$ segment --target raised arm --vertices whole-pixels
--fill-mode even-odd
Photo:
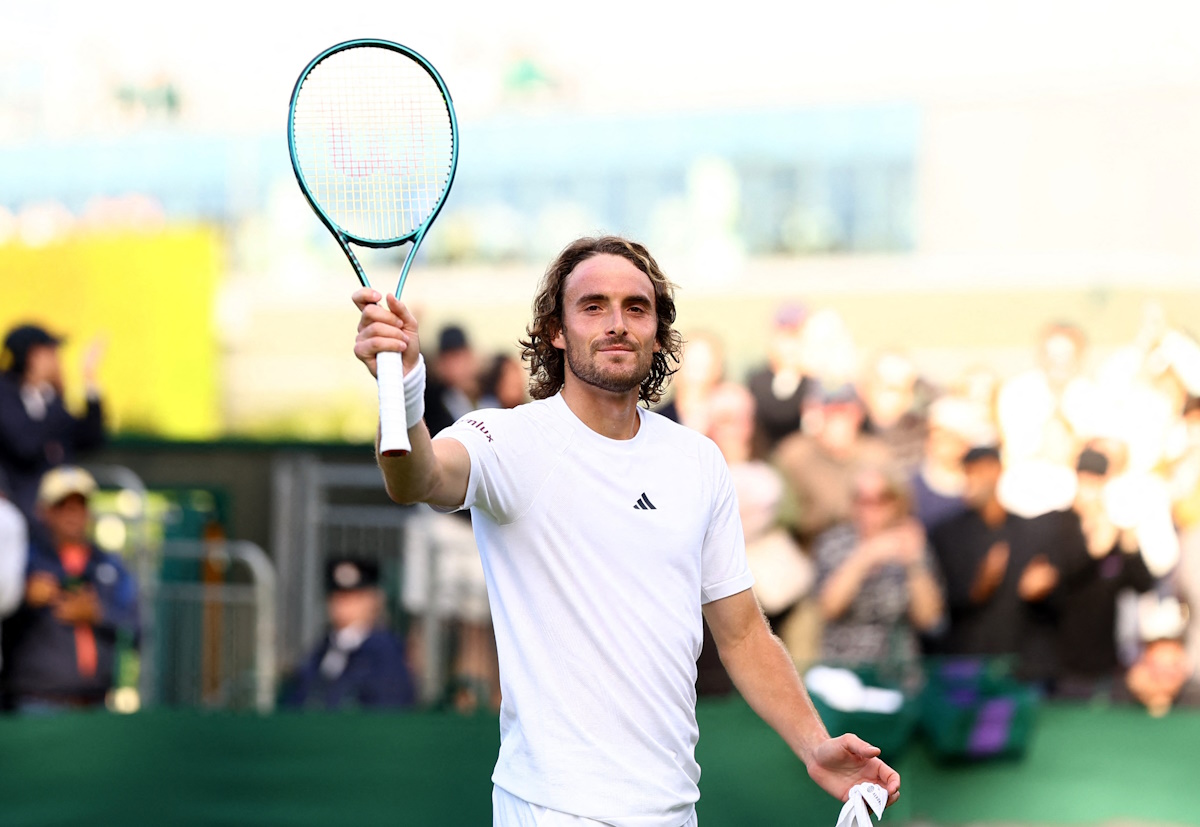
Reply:
[[[456,440],[445,439],[434,442],[422,420],[409,424],[408,432],[412,449],[406,456],[384,456],[379,452],[377,439],[376,454],[388,494],[396,502],[407,504],[422,502],[444,507],[454,507],[463,504],[469,478],[470,462],[466,449]],[[407,306],[393,295],[387,294],[385,305],[383,294],[371,288],[360,288],[351,297],[361,313],[354,351],[372,375],[376,376],[376,357],[381,351],[401,352],[406,377],[417,368],[420,355],[417,321]],[[424,393],[423,386],[405,392]]]
[[[828,793],[845,802],[851,787],[860,782],[876,783],[887,789],[889,805],[899,797],[900,775],[879,758],[879,750],[851,733],[831,739],[817,713],[791,658],[781,643],[770,631],[750,589],[704,605],[704,614],[715,640],[722,661],[739,692],[760,717],[778,733],[804,763],[811,778]]]
[[[100,447],[106,440],[104,407],[98,379],[100,365],[107,347],[104,339],[96,339],[89,346],[85,354],[83,364],[83,382],[86,394],[86,410],[83,417],[73,421],[72,438],[75,451],[85,451]]]

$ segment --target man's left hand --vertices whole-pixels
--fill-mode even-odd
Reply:
[[[1028,602],[1039,602],[1045,600],[1057,586],[1059,581],[1059,574],[1057,569],[1045,556],[1039,554],[1030,561],[1022,572],[1018,582],[1018,591],[1020,598]]]
[[[898,800],[900,787],[900,775],[879,758],[880,750],[852,734],[846,734],[836,738],[830,738],[818,744],[807,763],[807,769],[810,776],[822,789],[844,802],[848,799],[850,789],[856,784],[866,782],[878,784],[888,792],[888,806]]]

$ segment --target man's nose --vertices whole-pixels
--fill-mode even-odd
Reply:
[[[615,335],[624,335],[626,328],[624,315],[621,309],[618,308],[613,310],[610,320],[608,333]]]

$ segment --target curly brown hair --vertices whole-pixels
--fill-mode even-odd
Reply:
[[[523,359],[530,364],[530,396],[535,399],[545,399],[559,392],[565,381],[566,360],[564,352],[553,345],[552,341],[562,329],[564,288],[567,278],[580,263],[595,256],[606,254],[619,256],[630,262],[649,277],[654,288],[657,325],[656,340],[660,348],[653,356],[650,373],[640,385],[639,400],[648,407],[660,401],[671,376],[677,369],[683,342],[679,333],[672,328],[676,315],[674,296],[675,285],[666,278],[644,245],[616,236],[583,237],[567,245],[547,269],[533,303],[533,319],[526,331],[528,338],[519,340]]]

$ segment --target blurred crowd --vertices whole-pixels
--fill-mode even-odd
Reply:
[[[967,656],[1004,660],[1017,677],[1053,697],[1140,702],[1156,714],[1200,699],[1195,673],[1200,637],[1188,609],[1200,590],[1200,346],[1152,312],[1135,340],[1106,354],[1093,370],[1083,331],[1068,323],[1050,323],[1034,343],[1036,368],[1007,377],[980,366],[937,386],[899,348],[864,355],[838,314],[788,304],[773,316],[767,358],[739,381],[728,374],[723,340],[707,330],[685,332],[686,346],[668,395],[655,411],[714,439],[732,469],[759,605],[799,665],[871,666],[907,685],[920,682],[930,658]],[[483,571],[465,515],[424,511],[410,525],[403,573],[405,610],[415,618],[407,644],[415,671],[423,669],[421,621],[433,602],[454,623],[452,676],[445,700],[462,711],[498,706],[500,697]],[[527,401],[525,368],[515,351],[484,357],[472,347],[467,330],[448,324],[428,348],[427,422],[433,434],[478,407],[513,407]],[[733,691],[712,645],[706,645],[698,666],[698,691],[704,695]]]
[[[734,472],[756,591],[765,613],[798,663],[877,667],[914,682],[931,656],[1005,659],[1018,677],[1051,696],[1139,701],[1157,715],[1179,702],[1195,702],[1200,631],[1188,608],[1200,595],[1200,346],[1151,308],[1137,337],[1089,368],[1088,342],[1080,328],[1068,323],[1048,323],[1036,343],[1036,368],[1006,377],[981,366],[938,386],[899,348],[863,355],[843,321],[832,311],[787,305],[773,319],[768,357],[741,382],[726,375],[721,338],[702,332],[691,333],[664,414],[715,439]]]
[[[966,656],[1007,659],[1016,675],[1051,696],[1136,702],[1161,715],[1177,704],[1197,701],[1200,623],[1188,607],[1200,601],[1200,345],[1152,311],[1132,342],[1092,355],[1082,330],[1069,323],[1050,323],[1032,346],[1037,367],[1006,377],[980,365],[945,383],[933,383],[901,348],[864,354],[836,312],[787,303],[774,313],[766,358],[742,378],[729,376],[723,339],[708,331],[686,331],[683,357],[659,413],[711,437],[731,466],[757,598],[772,627],[799,665],[872,666],[915,683],[931,657]],[[137,645],[137,586],[121,557],[103,552],[88,537],[89,499],[97,484],[76,460],[105,439],[95,351],[84,360],[85,411],[77,417],[64,406],[59,337],[29,324],[7,333],[0,370],[0,680],[5,708],[30,712],[101,705],[115,680],[120,647]],[[409,624],[390,622],[378,562],[352,557],[329,560],[325,573],[327,630],[282,685],[283,707],[398,707],[416,704],[430,655],[424,621],[432,613],[451,622],[449,678],[442,701],[456,710],[499,709],[500,691],[486,586],[467,513],[447,515],[423,507],[408,523],[398,599]],[[484,356],[462,327],[451,324],[427,339],[426,421],[433,434],[478,408],[513,407],[527,401],[527,374],[516,350]],[[698,691],[704,695],[732,691],[713,646],[700,655]]]

